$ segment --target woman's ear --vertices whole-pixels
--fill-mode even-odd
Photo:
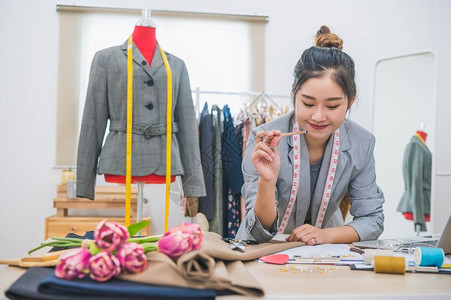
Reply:
[[[349,100],[348,107],[349,110],[355,101],[355,97],[353,97],[353,98]]]

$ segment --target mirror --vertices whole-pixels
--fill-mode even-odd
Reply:
[[[404,152],[407,145],[418,129],[427,133],[426,145],[432,153],[434,160],[435,132],[435,122],[434,118],[435,102],[435,56],[429,52],[415,54],[396,57],[381,60],[376,64],[375,77],[373,111],[373,132],[376,138],[375,153],[377,181],[385,196],[384,212],[385,216],[385,230],[380,238],[390,238],[412,236],[416,235],[414,223],[404,217],[402,213],[396,210],[404,192],[403,166]],[[428,232],[431,224],[427,222]]]

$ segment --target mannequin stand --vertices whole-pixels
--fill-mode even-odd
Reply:
[[[138,222],[142,221],[142,217],[143,199],[143,190],[144,182],[136,182],[137,186],[138,186],[137,205],[137,222]]]

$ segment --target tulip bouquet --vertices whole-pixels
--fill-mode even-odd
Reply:
[[[77,247],[66,252],[59,257],[59,262],[55,270],[55,276],[65,279],[84,278],[88,273],[93,280],[100,281],[106,281],[122,272],[127,273],[139,273],[146,269],[147,265],[146,253],[152,251],[158,251],[175,259],[190,251],[200,249],[203,237],[202,232],[197,224],[184,223],[172,228],[162,236],[130,237],[149,224],[147,220],[127,227],[117,223],[104,220],[98,224],[94,233],[94,240],[85,240],[74,238],[53,238],[50,242],[44,243],[29,252],[30,253],[46,246],[69,247]]]

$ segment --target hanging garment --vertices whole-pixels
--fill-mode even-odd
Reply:
[[[223,177],[223,209],[224,217],[223,232],[225,237],[234,237],[236,234],[241,221],[240,212],[240,200],[241,190],[243,183],[243,177],[241,167],[242,157],[234,125],[229,106],[225,105],[223,108],[223,125],[224,129],[222,133],[221,146],[222,159]]]
[[[222,117],[221,109],[217,105],[213,105],[211,113],[214,135],[213,151],[214,155],[214,188],[213,192],[214,204],[214,214],[213,218],[210,222],[210,230],[217,233],[222,236],[223,234],[223,194],[222,190],[223,186],[222,179],[222,164],[221,149]]]
[[[430,214],[431,180],[432,154],[426,145],[418,137],[414,135],[406,147],[404,154],[403,165],[403,175],[405,186],[405,190],[396,210],[402,213],[407,212],[413,213],[414,225],[420,225],[420,231],[427,231],[424,214]]]
[[[206,196],[199,199],[199,212],[203,213],[210,222],[213,218],[214,212],[214,168],[215,164],[214,149],[214,136],[212,119],[209,113],[208,105],[206,102],[200,115],[199,128],[200,151],[203,174],[204,174],[204,179],[206,190]]]
[[[77,196],[94,199],[95,190],[96,173],[125,176],[126,146],[127,76],[127,41],[121,46],[111,47],[97,52],[93,59],[80,134],[77,163]],[[153,174],[164,176],[166,172],[166,122],[167,76],[160,51],[156,51],[150,68],[138,48],[133,44],[133,58],[134,62],[133,83],[133,135],[132,158],[132,176],[142,176]],[[171,175],[181,175],[185,197],[194,197],[205,196],[205,189],[200,158],[198,134],[188,74],[184,62],[176,56],[166,53],[172,71],[173,83],[172,127],[173,131],[171,147]],[[111,122],[108,135],[102,148],[102,145],[108,120]]]
[[[347,191],[351,202],[351,214],[354,220],[347,224],[356,230],[361,240],[367,240],[376,239],[382,233],[384,216],[382,207],[384,200],[383,193],[376,184],[375,165],[373,152],[375,139],[373,135],[350,120],[345,120],[344,124],[339,128],[340,138],[340,147],[338,157],[338,163],[328,205],[321,228],[337,227],[343,225],[343,218],[338,205]],[[279,151],[281,159],[281,164],[274,197],[277,205],[277,217],[273,225],[269,230],[263,227],[254,211],[254,207],[258,186],[259,175],[252,163],[250,157],[255,146],[255,136],[258,131],[278,129],[282,132],[289,132],[293,130],[294,114],[290,113],[279,117],[274,120],[255,129],[251,134],[243,163],[243,170],[245,181],[242,191],[246,201],[246,214],[236,237],[240,239],[252,239],[263,242],[271,240],[278,230],[290,199],[293,180],[293,164],[294,158],[293,137],[283,138],[279,144]],[[304,224],[307,212],[310,208],[312,224],[316,224],[331,158],[333,139],[329,139],[326,146],[316,187],[312,198],[310,190],[310,169],[309,156],[305,136],[300,135],[300,152],[301,160],[299,189],[293,211],[288,221],[285,233],[290,233],[296,228]]]

